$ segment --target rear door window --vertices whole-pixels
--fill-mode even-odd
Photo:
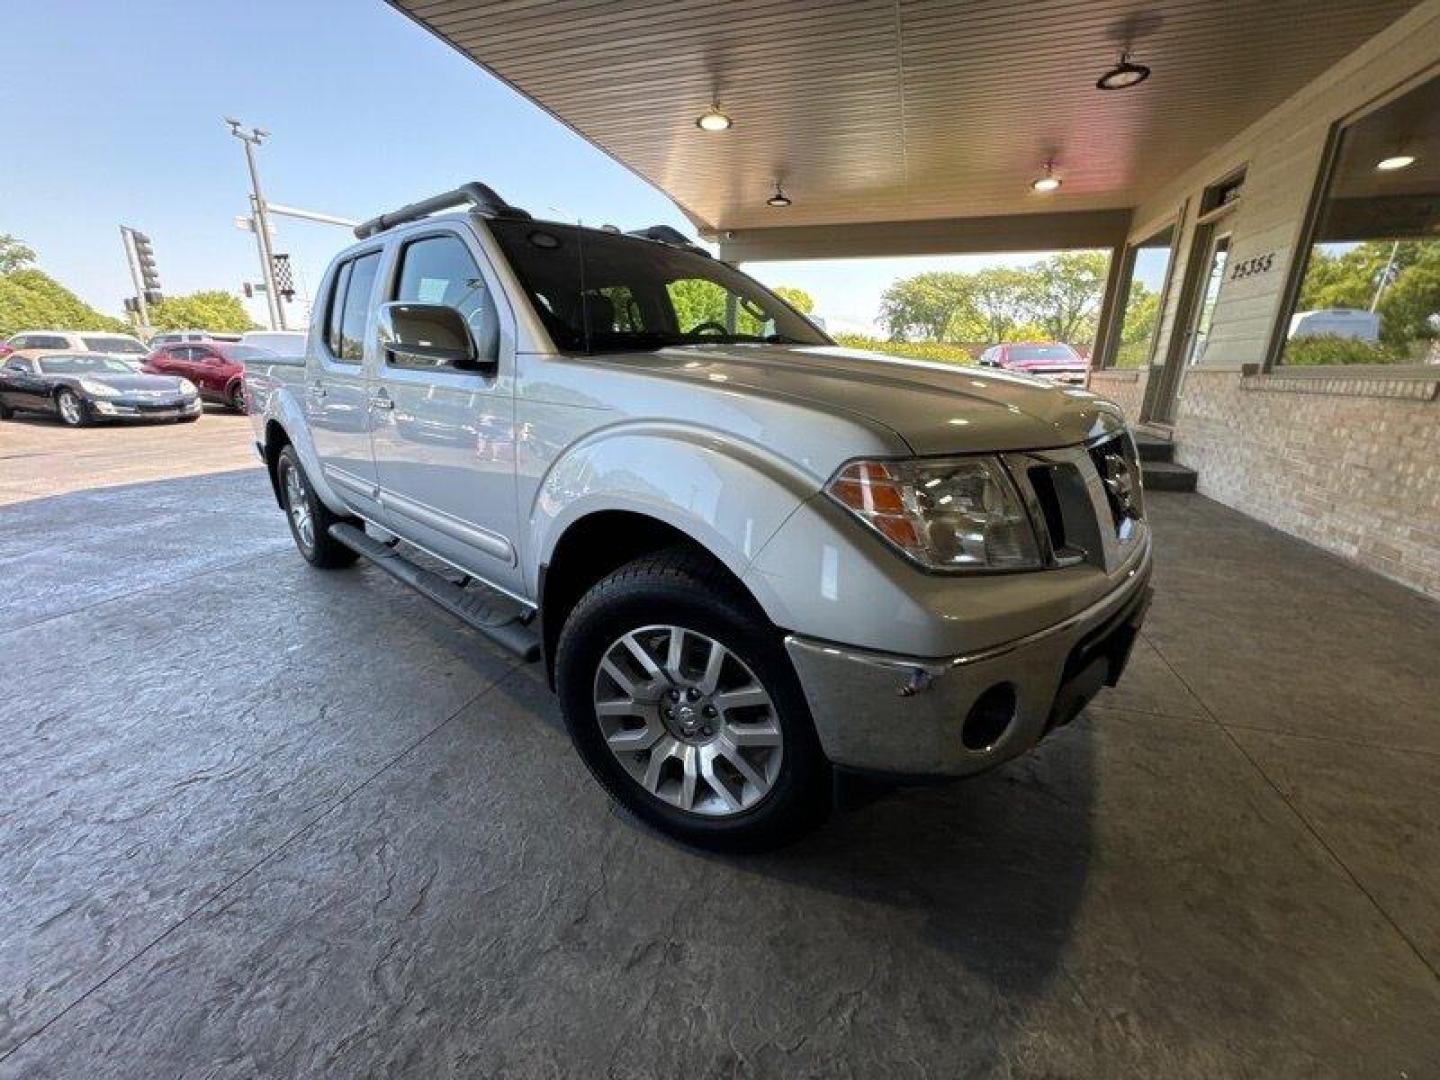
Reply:
[[[362,362],[364,355],[365,333],[371,306],[373,288],[378,270],[380,258],[380,252],[373,252],[353,260],[345,292],[341,320],[338,358],[343,362],[357,364]]]
[[[352,263],[348,261],[339,266],[335,274],[328,305],[326,329],[324,339],[327,349],[332,356],[338,358],[340,351],[341,328],[345,294],[351,271]]]

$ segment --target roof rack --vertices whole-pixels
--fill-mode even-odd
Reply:
[[[627,231],[628,235],[683,248],[709,256],[710,253],[692,242],[676,229],[670,226],[661,224],[642,229]]]
[[[451,191],[436,195],[375,217],[355,227],[354,234],[358,239],[365,239],[401,224],[414,221],[440,211],[468,205],[483,216],[529,219],[530,215],[525,211],[507,204],[493,189],[481,182],[474,181],[462,185]]]

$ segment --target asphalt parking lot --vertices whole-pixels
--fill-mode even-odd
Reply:
[[[706,856],[663,840],[610,807],[570,749],[543,681],[374,569],[318,574],[296,556],[239,419],[211,413],[195,427],[73,432],[42,424],[0,424],[0,646],[7,657],[0,706],[0,1073],[7,1076],[1226,1077],[1429,1077],[1440,1060],[1440,674],[1440,607],[1196,496],[1154,496],[1158,596],[1126,681],[1028,758],[961,785],[905,792],[843,816],[795,848],[761,857]]]
[[[101,426],[73,430],[61,429],[53,418],[22,414],[0,426],[0,505],[75,491],[254,467],[257,461],[247,418],[215,405],[206,405],[204,415],[192,424],[146,424],[123,427]]]

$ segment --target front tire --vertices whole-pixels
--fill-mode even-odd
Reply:
[[[829,809],[829,767],[818,742],[804,696],[778,632],[709,557],[692,549],[676,548],[640,558],[604,578],[579,601],[562,628],[556,652],[556,682],[567,727],[580,756],[610,795],[642,820],[688,843],[722,850],[761,850],[785,844],[821,823]]]
[[[281,450],[276,467],[276,479],[293,538],[300,553],[311,565],[321,569],[336,569],[350,566],[357,560],[357,553],[335,540],[329,533],[329,526],[342,519],[329,510],[313,491],[294,447],[287,445]]]
[[[14,415],[14,410],[10,407],[2,402],[0,402],[0,421],[11,419]]]
[[[88,411],[84,402],[71,390],[63,387],[58,393],[56,399],[57,412],[62,423],[70,427],[77,428],[87,426],[90,422]]]
[[[226,392],[226,403],[228,408],[237,413],[244,414],[248,413],[246,398],[243,383],[237,380]]]

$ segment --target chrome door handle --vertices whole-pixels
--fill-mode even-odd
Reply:
[[[327,393],[325,385],[316,383],[317,384],[310,384],[307,388],[307,395],[312,398],[317,400],[325,398]]]
[[[371,396],[370,401],[371,408],[389,410],[394,408],[394,400],[384,393]]]

